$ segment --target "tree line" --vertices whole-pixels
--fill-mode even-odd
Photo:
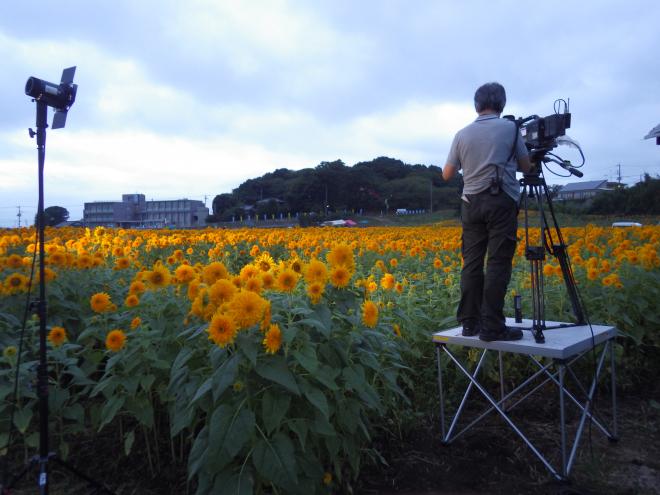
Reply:
[[[458,208],[463,177],[457,176],[449,182],[442,181],[440,166],[410,165],[394,158],[380,157],[370,161],[360,162],[348,167],[342,160],[323,162],[313,168],[307,168],[295,171],[283,168],[256,178],[247,180],[230,192],[215,196],[209,221],[228,221],[249,215],[275,215],[313,212],[333,216],[360,211],[364,213],[392,213],[398,209],[417,210],[432,210]]]

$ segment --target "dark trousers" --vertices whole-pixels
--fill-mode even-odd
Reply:
[[[487,190],[481,193],[468,196],[469,203],[463,200],[461,211],[463,232],[462,237],[462,248],[463,266],[461,274],[461,299],[457,313],[458,322],[480,320],[484,331],[497,331],[505,327],[505,319],[503,309],[507,287],[511,277],[512,261],[516,246],[518,204],[504,192],[493,196]],[[485,276],[484,273],[484,260],[488,252]]]

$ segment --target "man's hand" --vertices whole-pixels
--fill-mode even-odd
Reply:
[[[456,173],[457,169],[457,167],[449,163],[448,162],[442,170],[442,174],[444,181],[448,181],[452,179]]]

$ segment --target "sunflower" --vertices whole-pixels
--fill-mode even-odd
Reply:
[[[277,286],[280,291],[285,292],[291,293],[295,288],[297,284],[299,278],[299,274],[291,268],[287,268],[280,272],[277,278]]]
[[[320,282],[311,282],[307,287],[306,292],[308,296],[313,304],[318,304],[324,291],[324,284]]]
[[[263,342],[264,347],[266,348],[266,352],[270,354],[274,354],[280,349],[282,341],[282,337],[280,327],[276,324],[271,324],[268,331],[266,333]]]
[[[328,253],[326,257],[331,266],[334,267],[343,266],[351,269],[354,265],[354,258],[352,249],[348,245],[344,244],[338,244]]]
[[[202,274],[203,279],[207,284],[211,285],[220,279],[228,278],[228,272],[225,266],[222,262],[214,262],[204,267]]]
[[[171,275],[168,269],[162,265],[158,264],[154,266],[153,270],[147,273],[147,279],[151,285],[157,288],[161,288],[165,287],[169,284],[171,279]]]
[[[139,304],[139,300],[138,296],[134,294],[131,294],[126,297],[124,304],[128,307],[134,307],[138,305]]]
[[[248,328],[259,322],[263,317],[267,301],[254,292],[241,290],[234,296],[228,304],[229,312],[239,328]]]
[[[178,283],[186,284],[192,281],[195,277],[195,273],[194,269],[190,266],[185,264],[183,264],[177,267],[174,274],[175,278]]]
[[[112,306],[111,300],[109,295],[105,292],[101,292],[93,295],[90,299],[90,305],[93,311],[97,313],[101,313],[109,311]]]
[[[64,328],[59,326],[53,326],[49,332],[48,339],[54,347],[58,347],[67,340],[67,336],[66,332]]]
[[[231,300],[234,296],[238,290],[229,280],[225,279],[220,279],[212,285],[209,289],[209,298],[214,304],[218,306]]]
[[[259,257],[255,259],[254,264],[256,266],[263,272],[267,272],[276,265],[271,255],[268,252],[264,251]]]
[[[259,294],[261,293],[263,287],[263,283],[261,277],[250,277],[245,283],[245,289],[256,293]]]
[[[378,313],[379,313],[377,305],[371,300],[366,300],[362,305],[362,322],[367,326],[371,328],[375,327],[378,321]]]
[[[337,288],[343,288],[347,286],[349,282],[352,275],[350,271],[346,267],[342,266],[338,266],[332,269],[330,275],[330,281],[333,286]]]
[[[8,346],[3,349],[3,357],[6,359],[11,359],[15,357],[18,351],[16,347],[14,346]]]
[[[28,284],[28,278],[21,274],[17,273],[13,273],[6,278],[4,284],[7,290],[11,294],[22,292],[27,290]]]
[[[6,259],[5,263],[8,268],[13,269],[17,269],[22,267],[23,265],[23,258],[20,256],[16,254],[12,254]],[[51,258],[49,255],[48,261],[51,262]]]
[[[138,327],[142,324],[142,321],[140,317],[138,316],[137,316],[133,318],[130,324],[130,328],[132,329],[136,329]]]
[[[318,282],[325,283],[328,277],[328,273],[327,266],[323,262],[319,260],[314,259],[309,262],[305,268],[304,273],[305,280],[309,283]]]
[[[401,333],[400,325],[396,323],[394,323],[393,326],[393,330],[394,334],[398,337],[401,337],[402,334]]]
[[[275,285],[275,278],[272,273],[273,272],[267,271],[269,272],[262,272],[261,277],[263,288],[267,290],[273,288]]]
[[[146,289],[145,285],[142,281],[138,280],[134,280],[131,284],[129,288],[129,294],[139,294],[143,293]]]
[[[105,344],[107,349],[114,352],[117,352],[123,348],[125,344],[126,340],[126,336],[124,332],[120,329],[112,329],[108,334],[106,338]]]
[[[232,317],[226,314],[216,313],[211,320],[207,331],[209,335],[209,340],[211,340],[220,347],[223,348],[234,341],[237,331],[236,325]]]
[[[129,258],[125,257],[120,257],[115,260],[115,265],[114,269],[117,270],[121,270],[126,269],[130,266],[130,262]]]
[[[47,259],[47,263],[50,265],[61,265],[65,264],[66,260],[66,255],[60,251],[56,251],[49,255]],[[21,260],[21,265],[22,263],[22,258]]]
[[[380,284],[383,289],[389,290],[393,289],[395,284],[395,280],[394,276],[390,273],[386,273],[381,279],[381,280]]]
[[[259,274],[259,268],[253,265],[248,264],[243,267],[240,272],[240,277],[243,282],[243,283],[249,279],[254,277]]]
[[[303,265],[299,258],[295,258],[294,260],[290,262],[290,265],[289,265],[292,270],[298,274],[301,274],[303,269]]]

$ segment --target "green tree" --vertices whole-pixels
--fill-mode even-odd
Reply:
[[[45,208],[44,213],[45,226],[54,226],[59,224],[68,220],[69,216],[69,212],[66,208],[58,206],[53,206]],[[38,215],[35,215],[35,225],[38,221]]]

